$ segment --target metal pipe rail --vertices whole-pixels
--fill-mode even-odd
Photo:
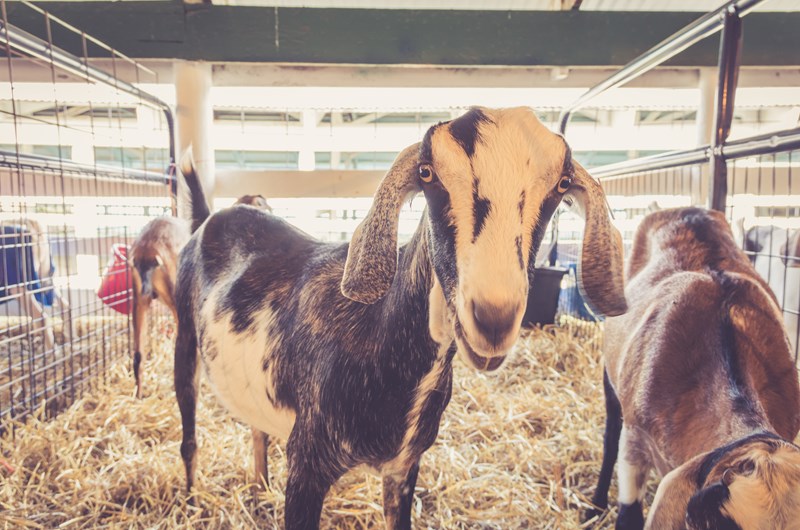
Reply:
[[[673,151],[599,167],[591,170],[592,175],[597,178],[606,180],[615,177],[704,163],[709,161],[714,151],[725,160],[729,160],[800,149],[800,127],[797,128],[745,138],[728,143],[714,150],[708,145],[689,150]]]
[[[605,179],[637,173],[659,170],[698,164],[707,162],[711,155],[711,149],[708,144],[691,150],[672,151],[598,167],[590,170],[591,174],[598,179]]]
[[[561,135],[565,133],[571,114],[605,91],[628,83],[698,42],[714,34],[723,28],[725,16],[731,9],[735,10],[741,18],[765,0],[733,0],[714,11],[708,13],[665,39],[630,62],[608,78],[591,88],[563,110],[559,117],[559,128]]]
[[[796,149],[800,149],[800,127],[796,128],[752,137],[730,142],[724,145],[720,148],[721,154],[725,159],[734,159],[788,151]]]
[[[138,99],[143,103],[164,112],[166,118],[169,136],[169,144],[170,167],[167,172],[171,173],[176,160],[175,155],[174,122],[171,107],[165,102],[157,97],[142,90],[131,84],[121,80],[106,72],[87,64],[79,58],[11,24],[6,24],[0,19],[0,42],[26,55],[37,58],[87,81],[99,83],[115,88]]]
[[[0,167],[18,168],[28,168],[38,170],[69,173],[115,179],[127,179],[164,184],[176,181],[174,175],[111,166],[82,164],[58,158],[39,155],[25,154],[0,150]]]

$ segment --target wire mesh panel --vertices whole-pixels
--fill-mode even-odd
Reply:
[[[791,344],[797,357],[800,332],[798,325],[798,314],[800,310],[800,216],[800,170],[800,152],[792,150],[733,160],[728,163],[728,188],[729,192],[727,213],[736,237],[759,273],[767,281],[783,311],[784,321]]]
[[[50,414],[67,405],[106,372],[112,362],[129,350],[130,279],[126,259],[127,247],[143,225],[152,217],[172,213],[170,138],[168,117],[150,94],[130,89],[140,83],[157,82],[156,75],[88,36],[74,30],[31,4],[16,5],[13,14],[26,7],[25,24],[41,24],[48,41],[42,41],[16,26],[4,1],[0,34],[0,263],[3,281],[0,287],[0,426],[41,409]],[[83,50],[80,57],[65,52],[60,46]]]

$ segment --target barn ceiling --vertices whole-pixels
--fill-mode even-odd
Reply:
[[[214,5],[241,6],[263,6],[325,8],[426,9],[442,9],[496,11],[545,11],[579,9],[583,11],[637,11],[660,12],[687,11],[692,12],[706,12],[716,9],[725,2],[721,0],[663,0],[657,1],[629,0],[495,0],[491,1],[481,0],[211,0]],[[800,3],[796,0],[772,0],[765,3],[761,11],[800,11]]]
[[[506,0],[487,2],[460,0],[224,0],[184,2],[173,0],[137,0],[121,2],[56,1],[39,3],[48,11],[134,58],[308,64],[487,66],[616,66],[624,64],[702,15],[695,11],[628,11],[643,5],[658,5],[660,10],[692,6],[712,9],[721,3],[714,0],[662,0],[654,3],[629,0]],[[800,66],[800,0],[771,0],[763,6],[792,8],[793,12],[754,12],[745,18],[743,65]],[[668,64],[672,66],[713,66],[717,63],[718,38],[712,37],[684,52]],[[9,22],[42,37],[45,33],[41,16],[20,2],[8,2]],[[80,40],[54,27],[56,44],[80,55]],[[89,49],[90,56],[107,52]],[[283,7],[301,4],[315,8]]]

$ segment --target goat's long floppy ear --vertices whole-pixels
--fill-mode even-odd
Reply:
[[[580,290],[594,310],[608,316],[614,316],[622,314],[628,309],[624,293],[623,252],[621,235],[610,222],[605,196],[599,184],[578,163],[573,161],[574,169],[574,177],[568,193],[575,199],[574,204],[585,219],[585,228],[582,245],[581,256],[578,268],[578,277]]]
[[[418,182],[419,150],[421,144],[417,143],[407,148],[400,153],[381,182],[375,194],[372,205],[366,217],[356,229],[350,242],[341,285],[342,294],[348,298],[361,303],[372,304],[384,295],[393,281],[397,267],[398,251],[398,232],[399,214],[405,200],[422,189]]]

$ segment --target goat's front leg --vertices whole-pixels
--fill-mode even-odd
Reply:
[[[383,504],[386,530],[411,530],[411,510],[414,492],[419,469],[419,460],[417,460],[404,473],[398,474],[387,473],[383,475]]]
[[[255,428],[251,428],[253,439],[253,449],[255,468],[255,480],[257,484],[269,487],[268,466],[268,454],[269,436]]]
[[[623,424],[621,431],[618,461],[618,475],[619,491],[618,495],[619,511],[615,530],[642,530],[644,526],[644,520],[642,508],[642,504],[646,489],[646,479],[650,469],[649,464],[642,461],[640,449],[636,447],[641,443],[635,439],[635,435]]]
[[[304,433],[295,425],[287,443],[288,474],[286,491],[285,524],[286,530],[318,530],[321,513],[324,499],[328,491],[341,473],[333,473],[330,465],[320,461],[319,448],[314,446],[314,437]]]
[[[593,517],[602,515],[608,504],[608,493],[618,455],[620,434],[622,429],[622,416],[621,405],[611,384],[606,371],[604,369],[604,386],[606,417],[602,463],[597,486],[592,501],[594,508],[586,511],[585,516],[586,522]]]

